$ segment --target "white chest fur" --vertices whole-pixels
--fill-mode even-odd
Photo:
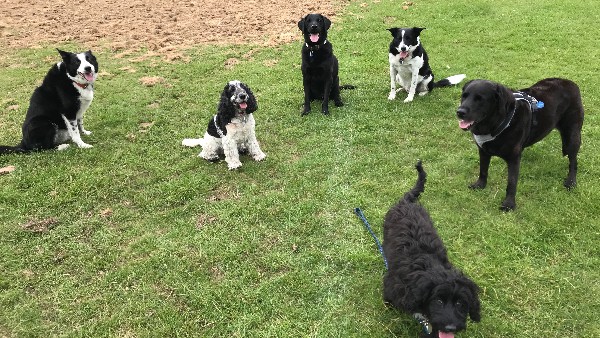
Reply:
[[[89,107],[90,106],[94,96],[94,91],[92,85],[88,85],[88,87],[84,89],[85,88],[81,88],[75,84],[73,84],[78,91],[80,96],[79,95],[80,107],[77,113],[77,119],[81,119],[83,115],[83,114]]]

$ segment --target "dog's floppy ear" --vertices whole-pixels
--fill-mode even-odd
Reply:
[[[480,302],[478,294],[479,294],[479,287],[472,280],[467,277],[463,275],[458,282],[465,287],[469,291],[464,294],[468,299],[466,300],[468,304],[469,311],[469,315],[472,321],[477,322],[481,321],[480,306]]]
[[[392,33],[390,34],[394,37],[397,37],[401,30],[400,28],[388,28],[390,29],[386,29]]]
[[[298,26],[300,30],[304,32],[305,24],[305,22],[306,16],[304,17],[298,22]]]
[[[406,287],[406,291],[402,300],[403,306],[409,313],[420,312],[426,305],[429,300],[430,294],[434,287],[434,282],[428,274],[424,272],[420,272],[412,277],[413,279],[412,283]]]
[[[235,116],[235,109],[232,103],[231,102],[231,98],[229,94],[229,89],[230,85],[226,84],[221,94],[219,103],[218,108],[218,114],[220,114],[226,116],[231,117]]]
[[[513,95],[512,91],[500,84],[496,84],[495,92],[495,96],[498,101],[498,111],[504,115],[509,114],[515,107],[516,102]]]
[[[245,90],[248,95],[248,99],[247,102],[248,106],[246,110],[248,114],[252,113],[258,109],[258,105],[254,94],[248,86],[243,83],[239,85]]]
[[[322,15],[321,16],[323,20],[325,25],[325,29],[327,30],[329,29],[331,25],[331,21],[326,16]]]

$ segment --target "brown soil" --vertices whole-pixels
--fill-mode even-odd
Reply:
[[[66,42],[75,42],[82,45],[87,49],[109,48],[114,51],[130,51],[145,48],[160,54],[178,53],[188,47],[204,44],[255,44],[265,46],[289,42],[301,38],[296,24],[305,14],[317,12],[333,17],[345,0],[319,1],[295,0],[242,0],[238,2],[219,0],[181,0],[175,1],[153,0],[92,0],[86,1],[48,0],[3,0],[0,9],[0,46],[12,48],[37,48],[49,44],[59,47]]]

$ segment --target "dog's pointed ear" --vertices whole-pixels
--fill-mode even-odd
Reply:
[[[248,98],[247,102],[248,106],[247,109],[247,113],[252,113],[258,109],[258,106],[257,101],[254,94],[250,88],[242,82],[241,86],[246,92],[248,94]]]
[[[413,27],[413,29],[416,33],[417,31],[417,33],[419,36],[421,32],[427,28],[415,27]]]
[[[323,15],[321,15],[321,16],[323,20],[325,25],[325,29],[328,30],[330,28],[331,24],[331,23],[330,19]]]
[[[57,48],[57,50],[61,56],[61,57],[65,63],[69,61],[72,54],[72,53],[61,50]]]
[[[392,33],[390,34],[394,37],[397,37],[401,30],[400,28],[388,28],[390,29],[386,29]]]
[[[306,17],[304,17],[298,22],[298,26],[300,30],[304,32],[305,25],[305,21]]]

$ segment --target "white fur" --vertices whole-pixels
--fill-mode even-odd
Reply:
[[[202,139],[184,139],[181,144],[188,147],[201,146],[203,149],[198,156],[211,161],[217,159],[220,154],[224,154],[226,162],[230,170],[238,168],[242,165],[239,159],[239,150],[247,150],[254,160],[260,161],[266,158],[266,154],[263,153],[256,138],[255,131],[255,121],[253,115],[249,114],[245,119],[237,115],[230,123],[226,125],[226,135],[222,138],[217,138],[209,135],[207,131]]]
[[[447,80],[449,80],[451,84],[455,85],[456,84],[460,83],[462,81],[466,78],[466,74],[457,74],[459,75],[455,75],[447,77]]]
[[[408,56],[403,60],[400,59],[400,54],[395,55],[389,52],[390,76],[390,92],[388,98],[390,100],[394,100],[396,96],[396,82],[400,84],[401,88],[408,92],[408,95],[404,102],[410,102],[412,101],[417,90],[424,96],[427,92],[427,85],[431,80],[431,76],[424,78],[419,75],[419,69],[423,66],[424,62],[423,58],[419,56],[413,58],[412,55],[413,51],[420,45],[420,37],[417,37],[417,44],[413,46],[409,46],[404,43],[403,38],[396,49],[400,52],[404,47],[408,53]],[[402,33],[402,37],[404,37],[405,32],[403,29]]]

